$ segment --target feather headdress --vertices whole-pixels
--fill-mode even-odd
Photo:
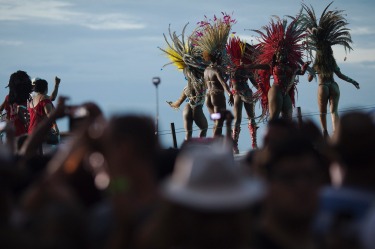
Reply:
[[[351,36],[347,27],[348,22],[347,21],[343,14],[343,10],[327,10],[333,3],[332,1],[324,10],[321,15],[319,21],[317,18],[314,10],[312,6],[309,7],[302,3],[303,8],[306,12],[301,19],[301,23],[308,33],[307,40],[308,47],[311,57],[312,55],[311,51],[316,51],[314,67],[321,75],[331,75],[336,64],[331,46],[336,45],[340,45],[344,47],[345,51],[349,51],[352,50],[351,44],[352,42]]]
[[[163,34],[167,47],[164,49],[159,47],[160,50],[164,52],[171,61],[162,67],[173,64],[177,67],[178,70],[182,70],[186,78],[189,79],[188,83],[188,87],[191,91],[194,89],[197,94],[205,91],[205,86],[203,82],[203,72],[206,67],[201,55],[197,49],[193,47],[192,41],[189,37],[185,39],[185,32],[188,22],[184,27],[180,36],[175,33],[177,32],[171,32],[170,25],[168,29],[169,33],[170,42],[168,41],[167,36]]]
[[[261,64],[271,64],[273,61],[275,55],[279,53],[283,53],[287,56],[288,62],[290,66],[296,68],[303,64],[302,58],[303,54],[304,46],[302,42],[304,37],[305,37],[304,30],[300,27],[298,18],[288,16],[293,20],[288,24],[286,19],[281,20],[279,17],[275,16],[276,20],[272,19],[268,26],[262,26],[263,31],[261,30],[253,30],[260,35],[259,42],[261,43],[259,44],[261,52],[258,57],[257,61]]]
[[[242,62],[243,57],[245,52],[246,44],[245,42],[241,41],[239,37],[230,37],[226,46],[226,50],[231,60],[234,65],[239,66]]]
[[[232,25],[236,22],[231,16],[227,14],[222,12],[223,18],[217,18],[215,15],[213,20],[209,19],[205,16],[205,20],[201,21],[196,24],[200,25],[196,29],[193,36],[194,43],[199,50],[203,53],[208,54],[214,59],[222,59],[226,52],[225,47],[228,38],[231,30]]]
[[[195,49],[190,38],[185,39],[185,32],[188,22],[184,27],[180,36],[175,33],[177,32],[171,32],[170,25],[168,29],[169,33],[169,37],[171,41],[169,42],[165,34],[163,34],[167,47],[164,49],[159,47],[159,49],[163,51],[171,61],[163,66],[164,67],[168,65],[173,64],[180,70],[182,70],[187,67],[190,67],[204,70],[205,67],[199,52]]]

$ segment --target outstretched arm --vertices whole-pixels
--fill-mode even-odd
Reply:
[[[359,83],[347,76],[342,73],[341,72],[339,67],[337,66],[336,65],[335,71],[334,71],[337,76],[341,79],[350,83],[352,83],[357,89],[361,88],[359,86]]]
[[[227,95],[231,95],[232,94],[228,85],[221,76],[218,71],[215,71],[215,75],[217,79],[218,79],[220,83],[223,86],[224,90],[229,94]]]
[[[243,66],[246,67],[244,68],[250,70],[253,69],[269,70],[271,69],[270,65],[266,64],[247,64]]]
[[[174,102],[170,101],[167,101],[167,102],[172,108],[177,109],[179,108],[182,103],[186,100],[187,96],[185,94],[184,90],[183,90],[179,99]]]
[[[50,100],[53,101],[56,99],[58,93],[59,85],[61,81],[61,79],[56,76],[55,78],[55,82],[54,89],[50,96]]]
[[[307,61],[309,62],[305,62],[304,64],[301,68],[297,70],[296,75],[304,75],[307,69],[311,62],[312,61]],[[309,80],[310,81],[313,79]]]

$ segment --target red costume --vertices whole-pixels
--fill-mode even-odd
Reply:
[[[43,119],[47,117],[45,112],[44,109],[47,104],[49,104],[53,105],[50,99],[42,99],[35,107],[31,108],[29,106],[28,110],[30,115],[30,122],[28,132],[30,135],[33,131],[39,124]]]
[[[5,103],[4,108],[6,110],[6,114],[7,120],[11,121],[13,124],[15,128],[15,136],[19,136],[27,133],[27,128],[23,122],[21,120],[18,115],[18,108],[26,108],[27,104],[26,100],[24,103],[17,104],[17,103],[10,104],[9,101],[9,95],[7,95],[5,99]]]

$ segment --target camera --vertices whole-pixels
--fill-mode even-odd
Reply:
[[[77,118],[82,118],[88,116],[88,111],[85,107],[81,106],[77,107],[75,107],[71,108],[70,115],[70,117]]]
[[[82,122],[89,114],[89,112],[86,107],[82,106],[71,106],[68,108],[69,122],[69,129],[70,131],[74,130],[78,127],[79,127]]]

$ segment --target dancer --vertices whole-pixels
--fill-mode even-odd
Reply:
[[[323,134],[325,138],[329,137],[326,118],[328,102],[329,103],[332,121],[333,132],[335,132],[339,117],[338,112],[338,107],[340,96],[340,92],[338,84],[334,80],[333,74],[336,74],[339,78],[352,84],[359,90],[359,83],[343,74],[340,70],[333,55],[332,46],[335,45],[341,45],[347,50],[352,50],[351,44],[352,42],[351,36],[349,30],[346,26],[348,24],[343,14],[343,10],[327,10],[333,2],[331,2],[324,10],[320,18],[319,23],[315,15],[315,12],[312,6],[309,7],[303,3],[303,8],[306,12],[303,16],[302,23],[306,28],[308,34],[307,38],[309,51],[315,51],[315,60],[313,66],[313,68],[318,75],[319,84],[318,89],[318,103],[320,115],[320,121]],[[311,81],[313,77],[309,77],[309,81]]]
[[[249,65],[245,68],[252,69],[261,69],[266,70],[270,73],[261,73],[259,80],[259,88],[262,94],[267,96],[267,100],[268,104],[266,105],[270,120],[277,119],[281,113],[281,117],[290,121],[292,120],[292,113],[295,102],[295,97],[296,85],[298,81],[297,75],[304,75],[310,62],[302,62],[303,48],[302,40],[305,36],[302,29],[298,23],[298,19],[294,17],[288,26],[286,19],[282,20],[276,16],[276,20],[272,19],[269,25],[263,27],[264,31],[258,30],[254,30],[262,37],[258,38],[260,42],[259,46],[260,52],[257,58],[257,64]],[[269,82],[271,74],[273,77],[273,85],[269,88]]]
[[[204,81],[207,87],[206,104],[210,114],[220,113],[226,110],[226,100],[224,91],[228,93],[229,97],[228,104],[233,105],[233,96],[227,83],[223,78],[223,71],[221,67],[225,66],[228,62],[225,46],[233,23],[236,22],[227,14],[223,13],[223,18],[214,17],[214,20],[208,20],[207,18],[203,21],[199,22],[199,26],[196,30],[193,38],[197,48],[202,52],[203,58],[208,65],[204,72]],[[222,130],[224,119],[221,118],[215,119],[215,123],[212,136],[217,137],[222,135]]]
[[[252,140],[252,148],[257,149],[257,139],[256,132],[258,128],[255,121],[255,110],[254,112],[255,99],[253,99],[253,93],[248,84],[248,79],[258,89],[258,85],[254,78],[251,70],[246,70],[244,66],[246,64],[251,64],[254,60],[250,57],[254,57],[255,48],[245,42],[241,41],[239,37],[230,38],[226,47],[227,51],[232,63],[230,73],[230,83],[231,91],[234,97],[233,113],[234,117],[234,126],[232,131],[233,145],[233,154],[239,154],[238,144],[239,136],[241,130],[242,108],[244,105],[248,120],[248,126]]]
[[[173,109],[178,109],[183,102],[187,100],[187,103],[184,108],[183,113],[184,127],[186,135],[185,136],[185,140],[188,140],[192,138],[193,130],[193,121],[199,127],[200,131],[199,138],[206,137],[207,132],[208,124],[207,120],[203,111],[203,107],[205,100],[205,90],[203,86],[203,82],[199,84],[202,89],[197,91],[194,87],[191,87],[192,83],[203,79],[197,78],[191,70],[185,68],[184,73],[188,81],[188,85],[184,88],[181,95],[179,99],[174,102],[169,101],[168,103]]]
[[[185,40],[185,31],[187,24],[186,24],[182,32],[181,41],[174,31],[173,34],[169,27],[169,34],[172,44],[169,43],[165,35],[164,36],[167,43],[167,49],[160,49],[165,52],[171,61],[168,65],[172,63],[179,69],[183,71],[184,75],[187,80],[187,84],[183,90],[180,98],[174,102],[168,100],[167,102],[173,109],[178,109],[187,98],[188,102],[184,108],[183,115],[185,134],[185,140],[192,139],[193,127],[194,122],[200,129],[199,137],[206,137],[208,123],[203,111],[203,106],[205,99],[205,91],[206,89],[203,80],[203,73],[205,66],[202,61],[200,54],[195,51],[190,39]]]

